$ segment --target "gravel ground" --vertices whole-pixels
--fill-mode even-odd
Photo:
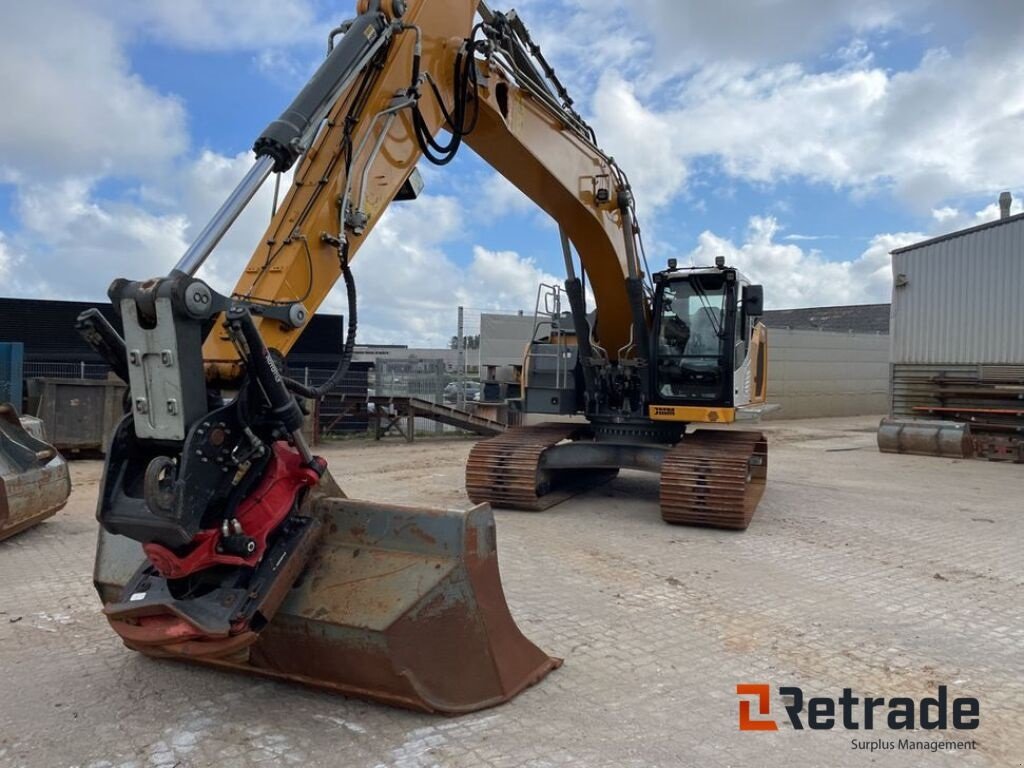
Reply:
[[[563,766],[895,765],[1021,766],[1024,755],[1024,469],[1020,466],[877,454],[871,418],[771,423],[769,488],[749,530],[741,534],[666,526],[657,515],[657,478],[628,471],[604,487],[541,514],[496,512],[503,579],[513,614],[526,634],[548,652],[566,659],[565,666],[506,706],[456,719],[409,713],[291,685],[139,657],[123,648],[101,618],[91,582],[99,462],[74,463],[75,494],[59,516],[0,545],[0,766],[403,766]],[[899,739],[892,731],[795,731],[775,701],[772,714],[782,723],[775,733],[740,733],[737,724],[737,682],[801,686],[808,695],[838,696],[846,686],[859,695],[924,697],[946,684],[952,696],[976,696],[981,702],[980,728],[946,738],[974,738],[977,749],[948,752],[854,750],[850,740]],[[348,443],[323,450],[349,496],[374,500],[463,507],[462,471],[471,440],[401,444]],[[935,739],[934,732],[917,731],[911,739]]]

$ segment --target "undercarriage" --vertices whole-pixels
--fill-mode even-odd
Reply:
[[[474,503],[488,503],[500,508],[541,511],[614,477],[623,468],[660,474],[661,516],[668,523],[746,530],[764,490],[767,474],[767,440],[761,432],[705,429],[683,434],[678,426],[675,440],[667,443],[651,442],[653,427],[614,430],[582,424],[550,423],[516,428],[503,435],[479,443],[472,449],[466,471],[466,491]]]

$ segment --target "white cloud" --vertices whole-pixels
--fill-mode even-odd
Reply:
[[[973,226],[982,224],[999,219],[1001,215],[1001,210],[998,202],[994,202],[975,212],[972,219],[963,226]],[[1013,215],[1024,213],[1024,205],[1019,197],[1013,200],[1010,210],[1010,214]]]
[[[1024,64],[1019,5],[998,0],[950,51],[934,50],[906,72],[883,68],[877,32],[911,24],[934,0],[874,0],[856,6],[836,0],[709,4],[692,0],[611,0],[596,14],[591,0],[525,1],[523,14],[609,149],[631,177],[650,242],[688,186],[715,184],[710,200],[734,179],[771,185],[783,180],[812,181],[866,195],[889,190],[944,230],[997,217],[995,204],[975,214],[960,201],[1017,185],[1024,176],[1024,154],[1011,151],[1024,126]],[[69,0],[40,0],[8,8],[0,34],[0,183],[16,185],[15,209],[21,225],[0,236],[0,275],[8,289],[52,296],[99,298],[112,277],[144,278],[166,272],[248,168],[249,155],[190,154],[184,106],[177,98],[157,92],[132,72],[126,46],[139,40],[191,50],[246,50],[265,75],[300,81],[304,59],[281,47],[301,41],[312,63],[319,57],[326,24],[316,0],[256,0],[244,7],[227,0],[73,3]],[[533,205],[500,177],[492,176],[483,187],[454,198],[432,196],[390,209],[355,264],[363,306],[361,340],[436,343],[451,337],[456,306],[530,310],[538,281],[556,281],[534,262],[512,251],[492,251],[472,246],[477,207],[525,212]],[[878,235],[857,257],[835,262],[810,242],[828,235],[782,235],[776,218],[755,216],[741,242],[704,232],[692,257],[706,263],[721,253],[766,283],[772,306],[888,300],[888,250],[922,235]],[[219,290],[228,291],[262,236],[269,214],[272,185],[267,185],[202,272]],[[344,312],[344,293],[337,288],[325,308]],[[807,224],[788,212],[786,221],[798,229]],[[119,180],[119,192],[104,185],[112,176]],[[601,40],[601,57],[593,56],[593,41]],[[88,44],[67,39],[68,28]]]
[[[30,295],[93,300],[101,299],[113,278],[145,279],[168,273],[253,162],[248,152],[229,158],[206,151],[195,160],[140,189],[136,199],[113,201],[97,196],[92,180],[72,177],[55,182],[22,185],[17,191],[15,208],[21,224],[16,241],[21,252],[31,254],[18,268],[20,291]],[[200,275],[220,291],[229,292],[263,235],[271,216],[273,179],[266,184],[221,243]]]
[[[464,305],[479,309],[532,310],[536,301],[538,286],[542,284],[561,284],[562,279],[540,269],[534,260],[522,257],[514,251],[492,251],[476,245],[473,250],[473,260],[461,278],[458,294]]]
[[[0,231],[0,281],[6,282],[12,270],[12,267],[16,265],[17,261],[15,256],[11,251],[6,241],[6,237],[4,233]]]
[[[1024,156],[1011,150],[1024,130],[1024,15],[1019,2],[994,0],[982,11],[964,0],[874,0],[853,4],[839,0],[774,0],[770,2],[679,0],[609,0],[598,14],[585,0],[529,4],[522,14],[577,97],[593,121],[602,144],[635,179],[641,212],[675,201],[689,184],[720,183],[720,172],[758,185],[800,180],[821,183],[861,196],[895,192],[901,207],[921,215],[957,196],[988,194],[1024,179]],[[909,49],[933,45],[917,64],[894,68],[879,56],[895,39]],[[596,39],[616,41],[597,58],[591,54]],[[938,39],[950,48],[933,47]]]
[[[247,0],[243,5],[234,0],[147,0],[143,3],[125,3],[118,0],[101,0],[109,15],[120,18],[122,24],[130,25],[136,33],[162,44],[197,50],[258,50],[268,47],[287,45],[299,41],[321,40],[326,51],[326,34],[319,20],[313,3],[306,0]]]
[[[957,209],[949,206],[945,206],[941,208],[933,209],[931,213],[936,222],[940,224],[944,224],[957,219],[960,214]]]
[[[498,216],[510,213],[526,213],[539,210],[536,204],[510,182],[498,173],[492,172],[480,185],[481,194],[479,200],[481,211]]]
[[[981,209],[972,212],[949,206],[932,210],[931,214],[936,223],[935,234],[940,234],[983,224],[999,219],[1002,214],[998,202],[992,202]],[[1019,196],[1015,196],[1012,202],[1010,211],[1011,215],[1024,213],[1024,204]]]
[[[603,76],[594,101],[595,121],[599,137],[605,147],[611,149],[618,163],[627,174],[634,189],[638,207],[641,211],[656,208],[665,204],[683,187],[687,178],[687,170],[679,135],[670,116],[660,115],[644,107],[638,98],[632,86],[614,72]]]
[[[100,300],[113,278],[145,279],[167,273],[249,167],[251,161],[246,153],[230,159],[207,151],[181,171],[142,191],[141,199],[151,206],[168,208],[167,213],[154,213],[139,203],[114,203],[96,198],[89,181],[71,179],[49,185],[30,185],[22,189],[17,203],[22,226],[17,242],[33,257],[16,262],[10,244],[0,233],[0,279],[9,271],[19,280],[5,283],[8,295]],[[455,331],[457,305],[478,309],[533,309],[538,283],[558,281],[532,261],[511,251],[492,251],[460,242],[467,213],[456,198],[427,196],[389,208],[354,261],[360,309],[360,343],[446,344]],[[221,292],[230,292],[248,259],[261,241],[270,217],[273,181],[266,184],[211,257],[199,275]],[[321,309],[347,315],[343,285],[339,282]],[[455,248],[473,249],[467,266],[459,267],[449,253]]]
[[[713,158],[728,175],[753,182],[772,183],[798,178],[866,194],[884,190],[895,191],[904,206],[922,213],[952,195],[992,191],[1024,179],[1024,155],[1011,151],[1024,131],[1024,52],[1014,50],[996,62],[976,52],[957,57],[938,50],[927,55],[916,70],[893,74],[877,67],[811,72],[794,63],[757,71],[710,65],[688,80],[674,106],[659,110],[639,101],[633,86],[614,73],[604,76],[595,101],[595,123],[603,142],[636,178],[639,203],[646,207],[663,205],[680,193],[688,177],[687,166],[700,158]]]
[[[458,305],[474,309],[533,309],[538,283],[557,280],[537,266],[535,262],[510,251],[493,252],[478,246],[472,248],[472,258],[466,267],[459,267],[449,254],[458,246],[466,211],[454,197],[424,196],[415,202],[398,204],[389,208],[353,261],[359,297],[360,343],[401,343],[432,346],[443,345],[456,333]],[[325,310],[346,314],[345,295],[339,283],[325,304]]]
[[[790,61],[818,51],[837,37],[890,27],[898,20],[926,4],[920,0],[865,0],[856,4],[843,0],[774,0],[770,2],[751,2],[747,0],[635,0],[626,4],[655,37],[665,56],[686,63],[705,63],[725,60],[761,63],[776,61]]]
[[[165,270],[183,250],[186,221],[180,214],[157,215],[127,203],[99,202],[93,198],[90,183],[82,180],[68,179],[60,182],[28,185],[20,191],[17,206],[22,226],[18,238],[20,250],[32,255],[23,261],[18,271],[21,284],[34,294],[86,299],[102,297],[109,283],[116,277],[148,278]]]
[[[54,178],[66,175],[149,175],[162,172],[169,161],[188,148],[184,109],[177,99],[155,92],[133,73],[122,49],[121,34],[115,24],[79,4],[53,0],[35,2],[7,4],[0,27],[0,91],[4,101],[0,114],[0,172],[8,179]]]
[[[303,88],[316,69],[316,63],[298,56],[293,53],[281,48],[266,48],[255,54],[254,59],[256,66],[260,73],[286,91],[297,93]]]
[[[924,239],[921,233],[900,233],[876,235],[857,258],[841,261],[829,261],[821,251],[804,249],[796,245],[776,242],[780,226],[773,217],[751,217],[744,242],[738,244],[708,231],[701,234],[698,245],[689,255],[691,263],[697,265],[711,265],[717,256],[724,256],[728,264],[737,267],[752,280],[765,285],[766,305],[773,308],[889,302],[891,294],[891,271],[889,254],[893,249]]]
[[[227,157],[208,151],[203,153],[193,162],[188,164],[164,191],[171,209],[181,210],[186,219],[185,240],[191,244],[253,164],[253,154],[244,151],[233,157]],[[270,222],[273,208],[274,177],[270,177],[220,243],[199,274],[217,290],[227,293],[231,291],[253,253],[260,245]],[[282,176],[279,202],[283,201],[291,182],[291,173]],[[173,265],[181,255],[179,250],[168,266]]]
[[[795,233],[784,236],[782,240],[794,242],[809,242],[825,240],[833,240],[838,239],[838,235],[815,235],[797,234]]]

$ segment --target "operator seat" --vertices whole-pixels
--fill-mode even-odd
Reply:
[[[719,337],[716,329],[720,326],[720,316],[717,310],[709,307],[700,307],[691,317],[691,337],[688,351],[692,354],[709,355],[717,354],[719,347]]]

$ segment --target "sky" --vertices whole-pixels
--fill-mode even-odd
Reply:
[[[886,301],[891,293],[889,251],[901,245],[999,217],[996,199],[1002,189],[1024,198],[1024,9],[1019,0],[591,0],[523,0],[514,4],[598,136],[631,178],[652,270],[674,257],[684,264],[710,264],[719,254],[765,286],[768,309]],[[352,3],[323,0],[37,0],[5,4],[0,50],[0,295],[102,301],[113,278],[143,279],[168,272],[249,166],[251,142],[295,95],[323,57],[327,31],[352,14]],[[455,332],[457,307],[532,311],[538,283],[563,280],[557,229],[531,203],[467,149],[446,169],[421,167],[428,185],[420,200],[391,206],[354,263],[360,298],[360,343],[444,344]],[[267,185],[218,249],[202,276],[228,292],[261,237],[270,215],[272,188]],[[344,311],[344,292],[336,287],[324,311]]]

